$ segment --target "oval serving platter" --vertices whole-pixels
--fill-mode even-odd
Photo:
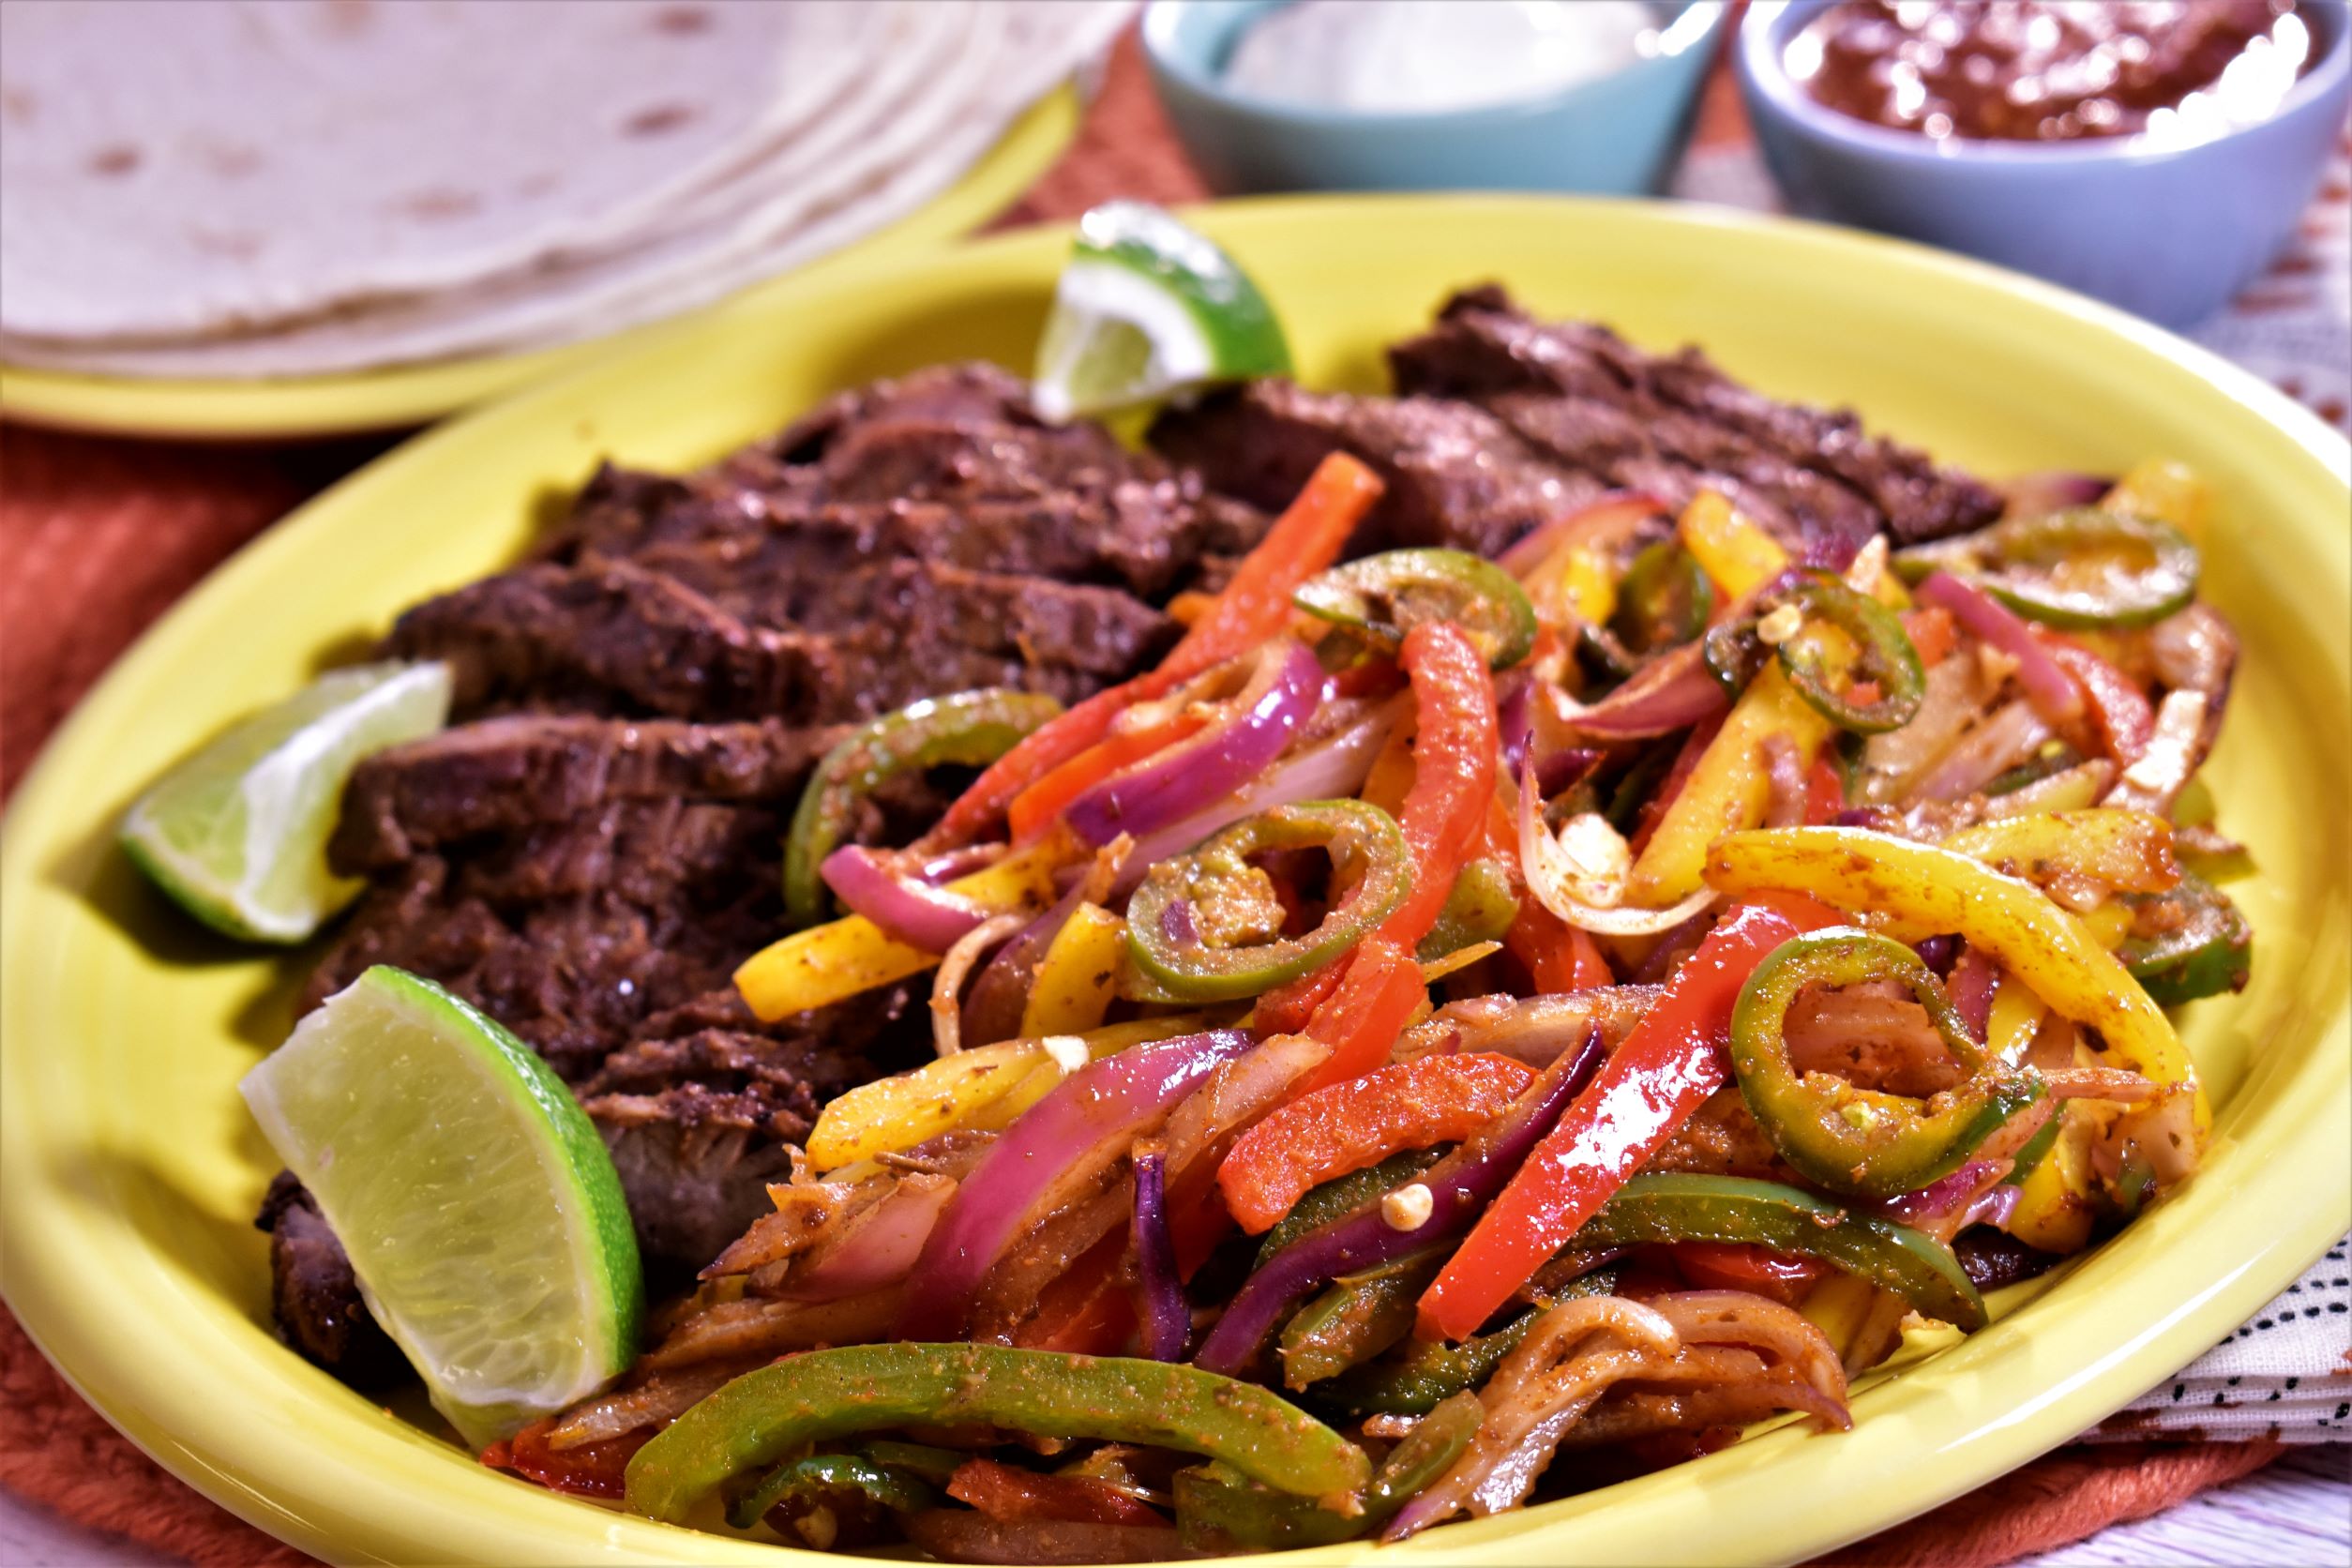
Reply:
[[[2249,841],[2264,874],[2237,890],[2259,933],[2250,989],[2188,1008],[2180,1020],[2221,1108],[2214,1151],[2197,1180],[2103,1250],[1997,1301],[2001,1321],[1862,1392],[1850,1437],[1783,1428],[1685,1466],[1556,1503],[1432,1531],[1381,1557],[1500,1563],[1757,1563],[1802,1560],[1927,1509],[2073,1436],[2222,1338],[2352,1223],[2352,889],[2346,886],[2352,691],[2352,448],[2271,389],[2187,343],[2064,293],[1920,249],[1808,225],[1632,203],[1412,197],[1279,200],[1204,207],[1195,219],[1245,262],[1284,315],[1307,384],[1376,389],[1382,344],[1415,330],[1451,286],[1500,278],[1541,315],[1597,317],[1650,346],[1701,342],[1730,372],[1774,395],[1859,407],[1873,425],[1986,475],[2058,467],[2113,472],[2154,453],[2194,463],[2217,490],[2206,587],[2245,636],[2234,716],[2209,773],[2227,828]],[[249,547],[147,633],[62,730],[8,812],[0,875],[0,1288],[42,1347],[102,1411],[175,1473],[253,1522],[332,1561],[817,1563],[816,1555],[654,1525],[505,1478],[299,1361],[270,1335],[265,1244],[249,1220],[275,1164],[234,1093],[235,1078],[282,1034],[299,966],[208,938],[170,911],[112,848],[113,822],[147,778],[226,721],[364,646],[404,604],[496,568],[520,549],[544,501],[580,484],[601,456],[656,468],[692,465],[771,431],[834,388],[959,356],[1026,364],[1069,237],[1054,229],[995,238],[882,271],[766,292],[413,443],[324,496]],[[1373,1554],[1358,1545],[1285,1558],[1335,1563]]]

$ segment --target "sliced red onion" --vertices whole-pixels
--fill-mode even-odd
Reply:
[[[1418,1179],[1434,1199],[1431,1213],[1420,1225],[1405,1229],[1393,1229],[1377,1202],[1314,1230],[1285,1248],[1247,1278],[1194,1357],[1196,1365],[1230,1376],[1243,1376],[1254,1364],[1275,1324],[1308,1292],[1343,1274],[1374,1267],[1457,1237],[1469,1229],[1528,1157],[1607,1054],[1597,1033],[1589,1033],[1580,1048],[1561,1054],[1505,1114]]]
[[[932,954],[942,954],[988,917],[990,912],[950,892],[897,876],[875,851],[851,844],[832,852],[820,866],[821,877],[850,909],[872,922],[893,940]]]
[[[914,879],[934,885],[953,881],[976,871],[1003,857],[1008,849],[1003,843],[978,843],[944,851],[921,863],[913,871]]]
[[[1704,665],[1699,642],[1681,645],[1647,665],[1599,702],[1580,709],[1571,705],[1565,716],[1569,725],[1578,732],[1609,740],[1651,738],[1691,727],[1728,708],[1728,697]]]
[[[1502,767],[1508,775],[1516,776],[1533,737],[1532,676],[1523,669],[1504,677],[1498,710],[1498,723]]]
[[[1980,589],[1942,569],[1931,573],[1918,587],[1914,596],[1922,602],[1945,609],[1966,631],[2017,659],[2019,682],[2035,711],[2048,723],[2064,728],[2082,716],[2082,692],[2073,678],[2034,636],[2025,621]]]
[[[1518,999],[1501,993],[1450,1003],[1437,1011],[1432,1021],[1454,1031],[1458,1051],[1500,1053],[1539,1069],[1585,1046],[1596,1033],[1604,1050],[1613,1050],[1663,995],[1661,987],[1631,984]]]
[[[1964,1230],[1974,1225],[1990,1225],[1998,1228],[2005,1227],[2013,1216],[2023,1193],[2023,1187],[2003,1182],[1982,1194],[1962,1215],[1959,1228]]]
[[[1384,703],[1328,743],[1282,761],[1243,790],[1175,823],[1138,838],[1114,887],[1114,893],[1131,892],[1153,865],[1188,850],[1224,827],[1266,809],[1310,800],[1347,798],[1356,793],[1403,711],[1403,699]]]
[[[1965,1217],[1976,1203],[2014,1168],[2011,1160],[1979,1158],[1968,1161],[1949,1175],[1921,1189],[1885,1201],[1874,1207],[1884,1218],[1924,1231],[1948,1244],[1966,1222]]]
[[[904,1314],[899,1338],[947,1339],[957,1336],[983,1277],[1032,1216],[1039,1199],[1074,1169],[1101,1162],[1106,1147],[1114,1158],[1141,1128],[1178,1101],[1220,1063],[1251,1048],[1255,1042],[1247,1032],[1230,1030],[1179,1036],[1137,1046],[1078,1069],[1006,1128],[959,1188],[927,1238],[916,1269],[923,1285]]]
[[[1519,847],[1522,870],[1529,888],[1550,912],[1579,929],[1617,936],[1654,935],[1679,927],[1709,909],[1717,900],[1714,891],[1704,887],[1664,910],[1595,902],[1580,889],[1579,882],[1590,886],[1595,896],[1605,893],[1621,897],[1625,867],[1631,860],[1621,838],[1596,818],[1570,828],[1585,827],[1615,852],[1621,864],[1615,867],[1590,868],[1579,866],[1544,821],[1542,796],[1534,779],[1524,772],[1520,780]]]
[[[1515,576],[1523,576],[1561,547],[1574,541],[1606,545],[1621,538],[1648,518],[1671,512],[1670,504],[1656,495],[1636,491],[1617,491],[1605,494],[1576,511],[1545,522],[1515,542],[1497,559],[1497,564]]]
[[[1313,654],[1294,639],[1285,637],[1261,648],[1245,686],[1227,704],[1227,716],[1204,731],[1089,789],[1070,803],[1063,819],[1080,837],[1098,848],[1124,833],[1140,837],[1170,823],[1202,800],[1226,795],[1267,769],[1321,704],[1325,678]]]
[[[1135,1194],[1133,1234],[1136,1247],[1142,1355],[1164,1363],[1182,1360],[1191,1331],[1190,1312],[1181,1285],[1174,1248],[1166,1214],[1164,1152],[1153,1149],[1137,1156],[1134,1162]]]
[[[1980,948],[1964,944],[1952,963],[1947,984],[1949,996],[1975,1039],[1982,1043],[1986,1037],[1991,1011],[2000,981],[2000,965]],[[1922,944],[1922,958],[1927,957]]]
[[[891,1192],[851,1220],[837,1238],[822,1244],[792,1270],[780,1293],[784,1299],[813,1303],[838,1300],[893,1285],[912,1272],[935,1224],[956,1190],[957,1183],[944,1177],[913,1172],[899,1177]]]
[[[1960,800],[1979,791],[2028,757],[2052,735],[2051,728],[2031,700],[2004,704],[1943,754],[1911,788],[1915,799],[1942,801]]]

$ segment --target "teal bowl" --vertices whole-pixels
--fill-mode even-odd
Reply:
[[[1378,113],[1298,105],[1234,91],[1221,80],[1228,56],[1247,24],[1283,0],[1153,0],[1144,12],[1141,41],[1157,93],[1185,150],[1214,188],[1221,192],[1473,189],[1634,195],[1659,191],[1682,153],[1725,18],[1723,0],[1655,3],[1662,29],[1659,53],[1600,79],[1519,101],[1455,111]]]

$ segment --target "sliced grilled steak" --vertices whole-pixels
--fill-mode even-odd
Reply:
[[[1343,449],[1370,465],[1389,486],[1386,494],[1349,543],[1351,553],[1401,546],[1444,545],[1493,555],[1543,520],[1574,508],[1608,489],[1607,480],[1562,462],[1527,443],[1496,415],[1465,402],[1435,398],[1381,399],[1310,392],[1283,381],[1260,381],[1160,416],[1149,432],[1153,445],[1171,460],[1195,467],[1213,486],[1266,510],[1286,505],[1326,455]]]
[[[408,1374],[405,1359],[367,1309],[347,1255],[309,1193],[283,1171],[272,1183],[255,1224],[271,1234],[272,1312],[287,1343],[299,1353],[356,1389],[370,1390],[391,1384]]]
[[[484,580],[417,606],[400,617],[385,646],[391,656],[445,659],[455,672],[453,704],[460,715],[475,715],[494,700],[528,700],[705,719],[780,717],[805,723],[842,684],[830,646],[819,641],[747,626],[677,581],[619,561],[587,569],[540,563]]]
[[[610,803],[582,818],[472,843],[463,856],[421,855],[379,881],[364,897],[304,990],[304,1012],[378,962],[394,964],[444,983],[517,1032],[569,1080],[582,1078],[648,1018],[727,985],[733,967],[779,931],[777,854],[784,818],[773,807],[698,804],[673,799]]]
[[[1916,450],[1866,433],[1851,411],[1828,412],[1772,400],[1730,380],[1695,347],[1666,357],[1647,354],[1596,324],[1534,322],[1500,288],[1489,286],[1461,292],[1446,304],[1430,332],[1393,347],[1389,355],[1398,392],[1488,401],[1510,394],[1541,394],[1621,408],[1668,462],[1744,484],[1754,504],[1780,511],[1809,537],[1824,532],[1860,543],[1859,527],[1885,527],[1899,543],[1928,539],[1982,526],[1999,515],[2000,498],[1981,481],[1939,468]]]
[[[926,420],[954,425],[1040,425],[1024,381],[992,363],[975,361],[924,368],[896,380],[882,380],[834,396],[756,449],[792,465],[818,462],[844,432],[865,425],[902,420]]]
[[[348,876],[386,868],[460,839],[574,819],[613,802],[671,797],[728,802],[776,801],[798,792],[815,763],[844,731],[839,728],[796,729],[774,723],[691,724],[668,720],[626,720],[577,715],[520,714],[491,717],[377,753],[354,771],[329,852],[332,865]]]
[[[782,1038],[712,1027],[679,1037],[650,1040],[617,1050],[579,1093],[613,1155],[646,1256],[696,1269],[708,1262],[769,1206],[763,1184],[790,1177],[790,1156],[784,1145],[805,1141],[824,1101],[870,1077],[871,1070],[857,1051],[802,1036]],[[905,992],[893,993],[903,1010]]]

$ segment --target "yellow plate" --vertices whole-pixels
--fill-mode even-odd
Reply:
[[[119,379],[0,365],[0,415],[50,426],[141,435],[218,440],[308,437],[415,426],[571,370],[607,354],[629,351],[681,324],[674,317],[558,348],[313,377],[249,380]],[[937,198],[859,241],[734,296],[743,301],[815,279],[858,276],[967,234],[1011,205],[1068,146],[1082,113],[1077,91],[1065,84],[1027,111],[962,178]]]
[[[1861,1395],[1851,1437],[1782,1430],[1670,1471],[1549,1506],[1427,1533],[1395,1556],[1494,1563],[1768,1562],[1801,1559],[1924,1510],[2073,1436],[2217,1342],[2351,1223],[2352,1067],[2347,1065],[2346,708],[2352,701],[2346,445],[2258,382],[2183,342],[2070,295],[1925,250],[1810,226],[1644,204],[1489,198],[1284,200],[1206,209],[1199,221],[1247,264],[1283,312],[1308,383],[1377,386],[1380,344],[1417,328],[1451,284],[1503,278],[1540,313],[1596,316],[1657,347],[1695,339],[1770,393],[1861,407],[1875,424],[1990,474],[2060,466],[2111,473],[2155,452],[2194,462],[2219,490],[2207,585],[2246,636],[2235,713],[2210,775],[2227,827],[2249,839],[2267,875],[2240,891],[2259,935],[2250,990],[2189,1008],[2183,1025],[2222,1108],[2210,1162],[2188,1188],[1982,1334]],[[959,355],[1026,363],[1068,236],[1043,231],[987,241],[829,288],[776,292],[413,443],[260,538],[156,626],[81,707],[22,791],[0,853],[7,924],[0,965],[0,1284],[36,1338],[100,1409],[171,1469],[231,1509],[337,1561],[783,1563],[778,1548],[657,1528],[496,1475],[301,1363],[270,1337],[264,1249],[249,1220],[274,1166],[232,1085],[282,1033],[295,966],[232,948],[177,918],[109,845],[114,817],[149,777],[231,716],[291,690],[323,659],[348,656],[406,603],[494,568],[522,545],[540,499],[580,482],[601,453],[660,468],[696,463],[774,430],[829,390]],[[1304,1554],[1339,1562],[1368,1547]]]

